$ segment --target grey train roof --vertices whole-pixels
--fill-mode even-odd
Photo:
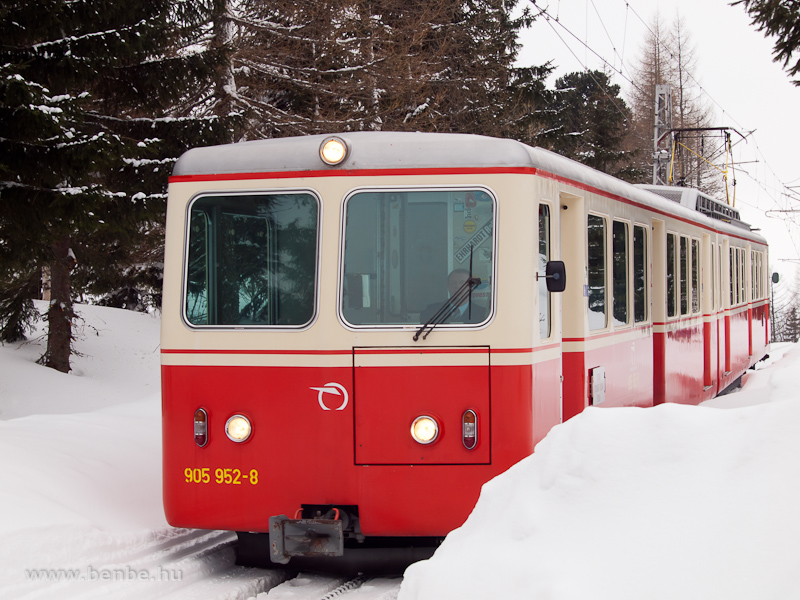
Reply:
[[[328,166],[319,159],[319,145],[331,135],[316,135],[262,140],[192,149],[181,156],[174,167],[173,176],[212,175],[282,172],[403,169],[490,168],[504,167],[538,169],[615,195],[622,196],[667,213],[702,222],[715,229],[765,243],[764,238],[740,227],[711,219],[693,210],[552,152],[539,148],[533,148],[515,140],[454,133],[388,132],[345,132],[333,134],[347,142],[349,150],[346,159],[337,166]]]

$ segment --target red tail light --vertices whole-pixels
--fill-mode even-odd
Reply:
[[[462,417],[462,440],[465,447],[470,450],[474,449],[477,444],[477,416],[474,410],[466,410]]]
[[[194,436],[195,442],[200,448],[206,445],[208,441],[208,417],[206,411],[200,407],[194,414]]]

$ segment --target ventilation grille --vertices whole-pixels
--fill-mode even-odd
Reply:
[[[681,203],[683,193],[680,191],[661,189],[648,188],[649,191],[653,192],[666,199],[673,201],[677,203]]]
[[[740,221],[740,216],[739,211],[727,205],[718,202],[710,198],[698,194],[696,210],[710,217],[727,222]]]

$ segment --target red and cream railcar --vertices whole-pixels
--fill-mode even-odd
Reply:
[[[269,534],[273,561],[282,562],[293,555],[339,553],[343,547],[381,538],[442,536],[462,523],[474,505],[482,484],[528,454],[553,426],[591,406],[648,406],[666,401],[697,403],[722,391],[765,353],[767,339],[766,242],[737,221],[730,209],[701,197],[722,220],[701,214],[690,200],[674,201],[632,186],[551,153],[512,141],[464,135],[372,132],[271,140],[192,150],[180,158],[170,179],[162,334],[164,509],[171,525]],[[566,287],[562,294],[548,291],[544,274],[557,260],[565,263]]]

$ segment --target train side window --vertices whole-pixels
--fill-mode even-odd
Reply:
[[[744,289],[743,254],[743,250],[740,248],[732,248],[732,274],[731,278],[732,290],[732,305],[740,305],[744,300]]]
[[[757,270],[756,274],[757,288],[757,298],[762,300],[763,290],[763,283],[762,279],[763,267],[763,255],[760,251],[756,253],[757,261]]]
[[[613,313],[615,325],[626,325],[628,321],[628,223],[614,220],[612,228],[613,267],[612,271],[613,291]]]
[[[735,254],[735,248],[731,247],[730,250],[730,303],[733,307],[737,302],[736,292],[737,288],[736,281],[736,276],[737,272]]]
[[[723,265],[722,252],[723,248],[721,244],[717,246],[717,280],[715,288],[718,292],[718,299],[717,308],[722,310],[724,303],[723,275],[722,277]]]
[[[688,238],[681,235],[680,242],[680,306],[681,314],[685,315],[689,313],[689,296],[688,292],[689,276],[689,251]]]
[[[713,312],[716,308],[716,273],[717,269],[716,264],[716,257],[715,246],[712,242],[711,249],[711,262],[710,260],[711,268],[710,280],[711,286],[711,308]]]
[[[744,303],[747,301],[746,290],[746,249],[740,249],[740,302]]]
[[[757,298],[762,300],[762,264],[763,264],[761,252],[757,252],[756,255],[757,261],[756,278]]]
[[[587,221],[588,277],[588,308],[589,330],[603,329],[607,326],[606,277],[606,219],[600,216],[590,214]]]
[[[700,245],[698,240],[692,238],[691,243],[691,286],[692,308],[692,312],[695,313],[699,312],[700,308],[700,287],[699,280],[700,270],[699,266],[700,258]]]
[[[744,295],[742,292],[744,285],[742,274],[742,252],[740,248],[736,248],[736,304],[741,304],[744,300]]]
[[[543,274],[550,257],[550,207],[541,203],[539,206],[539,239],[538,272]],[[540,339],[544,339],[550,337],[551,331],[551,296],[547,289],[547,280],[543,277],[539,277],[539,311]]]
[[[299,327],[310,323],[315,313],[315,296],[318,228],[318,200],[309,193],[265,194],[201,195],[190,204],[188,240],[185,277],[184,315],[187,322],[194,326],[278,326]]]
[[[762,280],[761,276],[762,268],[762,256],[761,252],[756,252],[757,261],[756,278],[757,296],[758,300],[762,298]]]
[[[668,317],[673,317],[677,315],[677,302],[676,304],[677,288],[676,274],[677,270],[677,235],[669,233],[667,237],[667,313]]]
[[[647,231],[645,227],[636,225],[634,226],[633,249],[633,298],[634,304],[633,309],[635,322],[639,323],[647,320],[647,267],[648,263],[647,250]]]
[[[736,297],[737,304],[742,303],[744,299],[742,291],[743,287],[742,276],[742,254],[741,250],[737,248],[736,251],[736,264],[737,276],[736,280],[737,284]]]

